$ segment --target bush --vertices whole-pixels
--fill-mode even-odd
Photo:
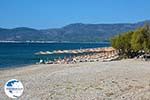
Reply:
[[[116,36],[113,38],[111,40],[112,47],[116,48],[119,52],[119,54],[125,57],[131,58],[136,56],[144,52],[145,53],[150,53],[150,27],[147,25],[134,31],[127,32],[121,35]]]

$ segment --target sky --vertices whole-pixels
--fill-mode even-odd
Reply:
[[[148,20],[150,19],[150,0],[0,0],[0,27],[6,28],[25,27],[29,27],[38,29],[57,28],[73,23],[88,23],[92,24],[109,23],[134,23],[139,21]]]

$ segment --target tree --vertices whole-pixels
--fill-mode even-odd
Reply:
[[[137,30],[133,33],[131,41],[132,48],[135,52],[143,50],[143,46],[145,35],[145,29],[143,28],[141,28]]]
[[[127,57],[131,50],[131,40],[130,42],[131,38],[131,37],[133,33],[132,31],[129,32],[125,33],[121,35],[115,36],[117,37],[112,38],[111,43],[112,43],[112,47],[116,48],[116,49],[120,51],[118,52],[122,55],[127,55]]]
[[[137,30],[136,30],[132,36],[131,42],[133,50],[136,52],[141,51],[149,52],[150,50],[150,29],[148,25],[147,25],[143,27]]]
[[[127,57],[133,57],[139,55],[137,54],[141,54],[139,53],[143,51],[146,53],[150,53],[150,26],[147,25],[134,31],[127,32],[121,35],[116,36],[113,38],[111,40],[112,47],[117,48],[115,49],[119,50],[120,55],[123,55]]]
[[[123,42],[124,48],[124,53],[127,57],[131,57],[131,52],[132,54],[131,50],[132,51],[131,43],[131,39],[134,32],[131,31],[126,33],[122,36],[123,38],[123,40],[124,44]]]
[[[145,35],[143,44],[143,48],[145,52],[150,53],[150,28],[147,24],[144,28],[145,30]]]

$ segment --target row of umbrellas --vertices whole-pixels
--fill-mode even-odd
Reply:
[[[111,47],[106,47],[102,48],[95,48],[83,49],[69,50],[62,50],[48,51],[41,51],[34,54],[38,55],[44,55],[57,54],[74,54],[87,53],[94,53],[105,52],[114,51],[115,49]]]

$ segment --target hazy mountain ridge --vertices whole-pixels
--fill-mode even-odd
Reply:
[[[150,20],[145,21],[136,23],[128,23],[110,24],[86,24],[80,23],[70,24],[61,28],[50,29],[40,30],[35,29],[26,27],[21,27],[10,29],[0,28],[0,41],[38,41],[48,41],[65,42],[63,41],[72,42],[95,42],[106,41],[113,36],[123,32],[127,32],[127,31],[136,29],[136,28],[144,26],[144,24],[150,24]]]

